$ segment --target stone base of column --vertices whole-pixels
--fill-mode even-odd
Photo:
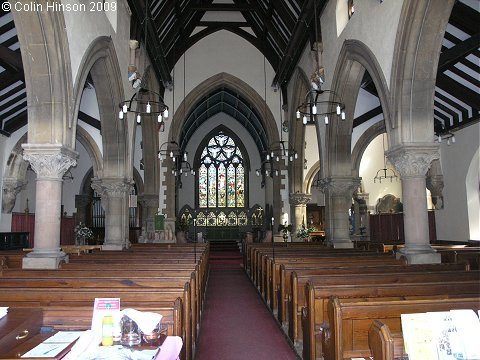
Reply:
[[[339,240],[341,241],[336,240],[338,241],[333,241],[328,244],[334,248],[353,248],[354,246],[353,242],[349,240]]]
[[[69,256],[63,252],[59,252],[55,255],[43,256],[41,254],[32,256],[33,252],[22,259],[22,269],[58,269],[61,262],[69,263]]]
[[[109,251],[120,251],[124,249],[124,247],[123,245],[115,244],[105,244],[107,245],[102,245],[102,250]]]
[[[441,263],[441,254],[437,253],[434,249],[429,246],[413,247],[406,247],[399,250],[396,255],[397,260],[398,259],[404,256],[407,260],[408,264],[432,264]]]

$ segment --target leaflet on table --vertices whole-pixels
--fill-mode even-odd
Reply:
[[[8,307],[0,307],[0,319],[7,315],[8,311]]]
[[[74,341],[82,335],[83,331],[60,331],[24,354],[23,353],[22,358],[45,358],[54,357],[70,345]]]

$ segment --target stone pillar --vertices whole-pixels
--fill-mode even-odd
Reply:
[[[356,210],[358,209],[355,214],[356,220],[356,234],[359,234],[363,236],[368,236],[367,229],[367,216],[368,216],[367,212],[368,208],[367,204],[369,199],[369,193],[357,193],[354,199],[357,205]]]
[[[92,200],[91,196],[84,194],[80,194],[82,195],[77,195],[75,196],[76,218],[76,222],[77,224],[81,222],[81,223],[86,224],[87,216],[87,211],[86,211],[88,206],[92,201]]]
[[[12,178],[3,179],[2,213],[11,213],[15,205],[16,200],[16,196],[17,196],[19,192],[26,188],[26,184],[23,180]]]
[[[353,248],[353,243],[350,238],[349,223],[349,210],[351,207],[353,193],[360,187],[361,178],[345,177],[332,177],[325,180],[323,186],[327,196],[327,212],[326,233],[329,244],[336,248]]]
[[[141,236],[144,242],[159,242],[155,240],[154,217],[158,210],[159,202],[158,195],[154,194],[145,194],[140,196],[139,197],[139,202],[142,206],[142,232]]]
[[[102,250],[122,250],[130,246],[129,239],[129,224],[128,199],[132,186],[132,182],[122,178],[102,178],[102,179],[92,179],[92,187],[96,192],[100,194],[102,206],[105,212],[105,241]]]
[[[60,234],[61,212],[63,176],[70,167],[76,165],[77,153],[60,145],[46,144],[24,144],[24,159],[29,162],[32,168],[37,175],[36,186],[35,229],[34,250],[24,257],[22,267],[26,269],[56,269],[61,261],[68,261],[68,257],[60,248]]]
[[[292,233],[291,237],[293,241],[301,241],[300,239],[296,239],[296,235],[297,231],[302,225],[304,222],[307,227],[306,219],[306,205],[311,199],[311,195],[303,193],[289,193],[289,199],[291,207],[291,211],[293,214]]]
[[[441,263],[441,256],[431,246],[429,242],[429,232],[426,193],[426,174],[432,161],[439,158],[438,146],[432,145],[411,145],[397,147],[387,152],[387,156],[391,164],[393,164],[401,176],[402,186],[405,241],[405,247],[397,253],[397,257],[405,256],[410,264],[435,263]]]

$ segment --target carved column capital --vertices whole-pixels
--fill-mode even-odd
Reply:
[[[2,213],[11,213],[15,204],[17,194],[21,191],[26,188],[26,182],[20,179],[12,178],[4,178],[3,181],[3,185],[2,192],[3,190],[2,203]]]
[[[37,179],[42,179],[61,180],[66,171],[71,167],[76,165],[76,160],[78,157],[78,153],[61,145],[43,144],[23,144],[24,151],[23,156],[24,160],[28,161],[37,175]]]
[[[152,194],[143,194],[138,197],[138,200],[142,205],[144,207],[158,208],[159,203],[159,199],[158,195]]]
[[[91,185],[94,190],[102,196],[115,197],[122,197],[130,193],[134,182],[130,179],[118,178],[104,178],[100,179],[96,178],[92,179],[92,183]]]
[[[289,196],[290,204],[296,206],[301,205],[305,205],[311,200],[311,196],[310,194],[300,193],[290,193]]]
[[[326,189],[330,195],[335,196],[345,196],[352,197],[353,193],[356,192],[361,183],[361,177],[330,177],[326,183]]]
[[[440,158],[439,149],[438,145],[428,144],[420,144],[418,145],[405,145],[394,148],[386,152],[386,155],[388,159],[395,167],[402,177],[420,177],[425,176],[433,161]]]

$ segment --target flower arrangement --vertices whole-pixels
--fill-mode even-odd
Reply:
[[[315,231],[315,228],[313,227],[308,228],[304,225],[306,224],[302,224],[300,228],[298,229],[296,233],[296,237],[303,240],[304,241],[308,241],[309,237],[310,239],[310,234]]]
[[[78,245],[85,245],[85,241],[92,238],[93,237],[93,233],[91,229],[86,226],[81,222],[74,228],[75,240],[75,244]]]

